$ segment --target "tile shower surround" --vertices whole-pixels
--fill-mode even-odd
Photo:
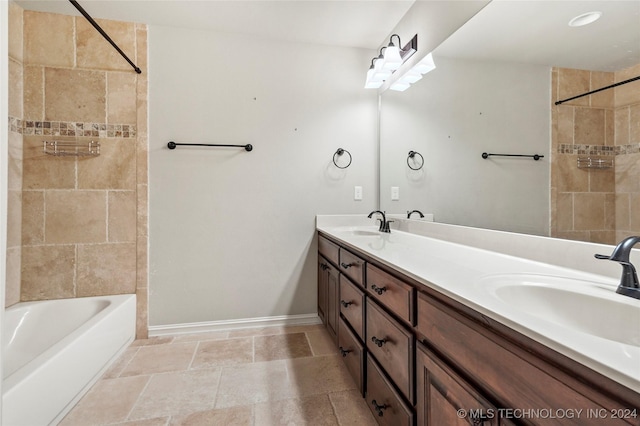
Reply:
[[[121,424],[126,425],[249,425],[263,426],[288,424],[301,425],[377,425],[347,370],[333,342],[322,325],[313,325],[213,332],[136,340],[62,421],[60,426]]]
[[[13,73],[9,130],[20,142],[13,163],[16,177],[22,184],[13,200],[22,222],[11,225],[21,230],[20,256],[11,265],[16,272],[7,281],[7,293],[12,295],[9,302],[127,293],[137,295],[137,337],[147,337],[148,152],[147,119],[147,25],[98,19],[99,24],[143,71],[139,76],[84,18],[23,10],[10,2],[9,54]],[[78,141],[98,140],[101,144],[100,157],[54,157],[42,153],[43,140]]]

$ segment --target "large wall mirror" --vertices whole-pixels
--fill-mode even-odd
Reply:
[[[436,68],[404,92],[386,90],[381,96],[380,125],[380,208],[390,213],[402,213],[416,209],[432,214],[437,222],[612,244],[624,236],[640,231],[640,80],[558,105],[558,101],[640,75],[640,1],[504,1],[494,0],[432,52]],[[589,25],[575,27],[567,25],[572,18],[593,11],[601,12],[600,18]],[[544,156],[537,161],[530,157],[481,157],[483,153]],[[408,156],[411,150],[421,155]]]

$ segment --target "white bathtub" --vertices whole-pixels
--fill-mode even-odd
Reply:
[[[5,310],[2,340],[2,355],[3,375],[2,424],[11,426],[24,425],[45,425],[58,423],[90,387],[133,340],[135,336],[136,306],[135,294],[19,303]]]

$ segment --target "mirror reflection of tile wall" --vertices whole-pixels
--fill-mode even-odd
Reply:
[[[640,80],[552,107],[552,158],[551,185],[551,236],[556,237],[611,244],[629,235],[640,235]],[[570,69],[554,68],[552,72],[552,102],[596,89],[640,75],[640,65],[616,72],[596,72]],[[600,168],[578,168],[578,158],[600,159],[612,167]]]

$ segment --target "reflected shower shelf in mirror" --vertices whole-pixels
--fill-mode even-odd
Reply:
[[[56,156],[80,156],[84,157],[91,156],[100,156],[100,143],[97,141],[76,142],[78,141],[43,141],[43,152],[46,154]]]
[[[577,164],[578,168],[597,169],[609,169],[614,167],[614,159],[612,158],[609,159],[607,158],[578,157]]]

